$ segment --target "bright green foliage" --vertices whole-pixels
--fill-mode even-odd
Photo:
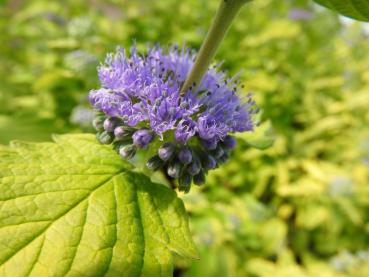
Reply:
[[[230,160],[208,177],[209,182],[198,191],[194,190],[183,198],[189,212],[191,228],[200,251],[201,260],[188,262],[176,259],[178,276],[264,276],[323,277],[352,276],[368,277],[369,259],[365,257],[369,248],[369,129],[369,73],[369,43],[360,23],[355,21],[351,26],[343,26],[337,13],[313,4],[312,0],[260,0],[247,4],[231,29],[216,57],[218,61],[225,60],[224,67],[234,73],[241,71],[242,82],[245,86],[239,93],[253,92],[263,113],[261,127],[243,143],[241,138]],[[7,0],[0,10],[0,56],[0,114],[0,141],[5,143],[11,139],[45,140],[53,132],[60,133],[75,129],[68,123],[71,110],[97,81],[95,66],[110,51],[118,45],[129,47],[135,38],[140,49],[148,42],[187,44],[198,49],[219,1],[201,0],[136,0],[53,1],[47,0]],[[263,151],[250,147],[250,138],[255,142],[263,141],[269,129],[266,120],[271,122],[275,144]],[[303,9],[311,14],[310,20],[290,19],[290,10]],[[87,55],[74,59],[73,52],[81,50]]]
[[[91,135],[66,135],[55,137],[56,143],[27,143],[15,142],[8,148],[1,148],[0,156],[0,276],[171,276],[173,270],[172,251],[186,258],[196,258],[197,256],[188,227],[187,217],[181,200],[177,198],[174,192],[161,185],[153,183],[145,176],[130,171],[130,166],[122,161],[116,153],[109,148],[98,144]]]
[[[313,0],[320,4],[325,6],[330,9],[334,10],[346,16],[356,19],[364,21],[369,21],[369,2],[366,0]]]

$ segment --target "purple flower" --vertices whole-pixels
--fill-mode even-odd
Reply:
[[[243,100],[237,95],[238,77],[229,78],[220,70],[218,65],[207,70],[200,84],[194,84],[184,95],[180,94],[181,87],[194,63],[196,53],[186,48],[171,47],[166,50],[158,46],[147,49],[147,55],[139,55],[135,47],[131,48],[128,55],[123,49],[119,48],[115,54],[109,54],[104,63],[98,70],[101,88],[90,91],[89,98],[91,104],[97,112],[94,126],[98,133],[97,137],[104,144],[113,144],[113,148],[119,153],[122,158],[131,159],[142,148],[147,148],[156,136],[163,142],[157,149],[157,154],[148,160],[146,166],[152,170],[161,170],[170,178],[177,179],[179,189],[188,192],[192,181],[199,185],[205,182],[207,172],[228,160],[229,152],[235,145],[235,140],[229,135],[236,132],[253,131],[252,115],[258,111],[250,93]]]
[[[197,135],[204,140],[213,140],[218,141],[224,139],[228,133],[252,130],[253,126],[250,114],[251,103],[242,103],[241,99],[236,95],[237,78],[227,79],[223,72],[218,72],[218,67],[209,69],[196,90],[191,89],[182,97],[179,92],[182,85],[194,62],[195,53],[189,49],[184,48],[179,51],[176,46],[165,50],[157,46],[148,49],[147,56],[142,56],[138,54],[135,47],[131,48],[129,56],[120,47],[115,54],[109,54],[106,59],[105,64],[99,68],[99,76],[102,88],[90,92],[90,101],[94,108],[105,113],[109,117],[120,117],[127,126],[145,125],[161,138],[168,130],[175,130],[175,139],[180,143],[185,144],[193,137]]]
[[[179,142],[184,144],[185,143],[192,137],[195,135],[197,127],[196,123],[191,119],[189,118],[185,119],[182,119],[178,124],[175,133],[175,139]]]

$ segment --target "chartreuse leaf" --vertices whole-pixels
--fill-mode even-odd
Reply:
[[[336,11],[343,15],[359,20],[364,21],[369,21],[369,1],[367,0],[313,0],[316,2],[328,8]]]
[[[153,183],[145,176],[130,171],[130,166],[121,160],[117,154],[108,147],[96,144],[93,135],[63,135],[55,138],[56,143],[27,143],[15,142],[9,147],[0,147],[0,276],[171,276],[173,269],[172,252],[188,258],[196,258],[197,254],[189,232],[188,219],[182,202],[173,191],[161,185]]]

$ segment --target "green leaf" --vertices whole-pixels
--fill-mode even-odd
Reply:
[[[328,8],[336,11],[345,16],[351,17],[351,18],[363,21],[369,21],[369,2],[366,0],[313,0],[316,2]]]
[[[259,126],[257,128],[256,126],[254,131],[250,132],[237,133],[235,136],[242,142],[246,144],[251,147],[263,150],[268,148],[272,146],[274,143],[275,138],[272,134],[272,129],[270,121],[267,121],[263,123]]]
[[[197,253],[190,235],[187,216],[182,202],[173,191],[161,185],[153,183],[144,175],[130,171],[131,166],[120,159],[118,155],[107,146],[98,145],[92,135],[65,135],[54,137],[55,143],[29,143],[15,142],[9,147],[0,147],[0,276],[172,276],[173,262],[172,251],[186,258],[197,258]]]

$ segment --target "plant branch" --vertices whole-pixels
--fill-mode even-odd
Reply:
[[[244,4],[253,0],[220,0],[220,4],[214,19],[197,56],[194,64],[188,76],[181,89],[181,94],[182,96],[192,87],[195,91],[195,89],[200,83],[218,49],[226,34],[233,21]]]

